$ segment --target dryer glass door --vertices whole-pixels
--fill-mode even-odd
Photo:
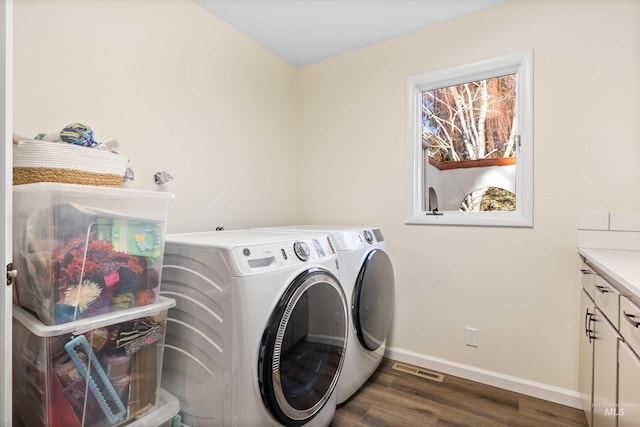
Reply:
[[[286,290],[273,312],[262,338],[258,368],[259,385],[264,403],[276,419],[286,425],[297,425],[305,423],[317,414],[333,393],[343,362],[347,336],[347,313],[346,300],[339,282],[330,272],[315,267],[299,275]]]
[[[393,312],[395,287],[393,269],[390,259],[384,251],[377,249],[367,254],[357,277],[352,297],[352,314],[354,325],[359,342],[364,348],[373,351],[380,347],[385,341],[390,325]]]

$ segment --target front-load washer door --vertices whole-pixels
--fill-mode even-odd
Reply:
[[[283,424],[292,426],[305,424],[321,410],[333,392],[342,367],[345,352],[348,329],[347,325],[348,319],[346,299],[339,281],[328,271],[318,268],[311,268],[298,275],[283,294],[270,317],[261,342],[258,365],[258,380],[263,401],[273,416]]]
[[[375,249],[367,254],[357,277],[353,292],[351,310],[353,323],[359,342],[365,349],[373,351],[377,349],[385,342],[390,325],[393,312],[395,287],[393,268],[389,257],[383,250]]]

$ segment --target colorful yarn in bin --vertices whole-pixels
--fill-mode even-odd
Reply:
[[[72,144],[79,145],[87,147],[93,147],[99,144],[93,137],[93,133],[92,129],[88,126],[80,123],[73,123],[66,126],[60,133],[60,138],[64,141]]]

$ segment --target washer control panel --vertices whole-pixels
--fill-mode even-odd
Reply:
[[[316,238],[304,238],[291,241],[234,247],[233,251],[236,261],[241,270],[246,273],[262,273],[281,268],[296,265],[327,260],[337,256],[330,235],[323,235]]]

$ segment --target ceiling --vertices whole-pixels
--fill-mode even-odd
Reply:
[[[303,66],[427,27],[441,22],[495,6],[509,0],[193,0],[211,12],[296,67]]]

